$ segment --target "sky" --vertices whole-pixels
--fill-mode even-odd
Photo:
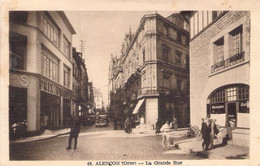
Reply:
[[[100,89],[103,95],[103,101],[106,107],[108,100],[108,79],[109,65],[111,54],[118,57],[120,56],[120,52],[123,40],[126,33],[131,28],[132,33],[135,33],[140,23],[141,18],[146,14],[157,12],[155,11],[133,11],[135,12],[127,11],[67,11],[66,14],[77,34],[73,36],[72,46],[76,48],[78,52],[81,52],[80,41],[83,40],[84,42],[84,46],[83,57],[85,60],[89,81],[92,81],[94,87]],[[158,11],[159,14],[165,17],[171,15],[174,11]]]

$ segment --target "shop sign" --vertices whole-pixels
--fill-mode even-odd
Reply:
[[[68,90],[64,90],[64,88],[58,86],[45,80],[40,79],[40,89],[45,92],[55,95],[62,97],[66,99],[70,99],[69,100],[71,99],[71,94]]]
[[[20,85],[24,87],[28,86],[27,76],[25,75],[21,75],[19,82]]]
[[[249,108],[249,101],[243,101],[245,102],[240,102],[240,107],[245,107]]]
[[[215,105],[211,105],[212,110],[211,113],[214,114],[221,114],[225,113],[225,105],[223,104],[213,104]]]
[[[247,107],[247,102],[241,102],[240,105],[242,107]]]
[[[224,105],[212,105],[212,109],[223,109],[224,107]]]

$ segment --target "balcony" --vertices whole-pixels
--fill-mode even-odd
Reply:
[[[223,60],[211,66],[211,73],[213,73],[229,67],[235,65],[244,61],[245,59],[245,57],[244,52],[240,52],[242,53],[239,53],[230,57],[225,60]]]

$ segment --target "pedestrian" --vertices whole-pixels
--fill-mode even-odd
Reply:
[[[171,128],[170,125],[169,121],[165,121],[167,122],[162,126],[160,130],[162,133],[162,146],[164,147],[169,145],[169,132]]]
[[[114,121],[114,130],[117,130],[117,125],[118,121],[115,117],[113,121]]]
[[[21,124],[21,135],[23,139],[26,135],[27,131],[27,121],[25,120],[23,120]]]
[[[126,133],[130,133],[131,131],[131,118],[128,116],[125,121],[125,131]]]
[[[159,135],[160,131],[160,122],[158,118],[155,124],[155,131],[156,129],[155,134],[155,135]]]
[[[176,132],[178,128],[177,118],[175,117],[174,117],[173,122],[173,127]]]
[[[71,144],[73,137],[74,139],[74,151],[77,147],[77,140],[80,130],[80,122],[77,116],[76,115],[73,119],[73,120],[72,124],[69,138],[68,147],[66,148],[67,150],[71,149]]]
[[[201,126],[201,132],[203,141],[202,144],[202,148],[204,149],[205,144],[204,137],[205,139],[205,134],[207,125],[204,118],[202,118],[201,121],[202,121]]]
[[[213,148],[214,146],[214,139],[215,137],[218,133],[219,132],[216,125],[216,120],[214,119],[212,119],[210,125],[210,148]]]
[[[204,150],[208,150],[208,149],[210,142],[210,131],[211,131],[210,127],[210,123],[208,118],[207,119],[206,117],[204,126],[202,130],[203,135],[202,133],[203,137],[203,141],[202,145]]]

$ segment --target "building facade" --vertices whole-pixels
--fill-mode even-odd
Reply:
[[[250,70],[250,11],[200,11],[198,12],[191,12],[190,23],[190,32],[191,36],[190,47],[190,79],[191,111],[191,123],[200,126],[202,116],[203,117],[209,117],[217,120],[217,124],[227,129],[228,137],[232,140],[234,144],[245,146],[249,146],[249,130],[250,132],[249,109],[249,90],[250,80],[249,76]]]
[[[188,43],[189,36],[189,32],[184,28],[187,21],[180,14],[174,14],[166,18],[163,17],[157,13],[145,15],[141,20],[139,26],[134,35],[130,30],[125,36],[121,51],[121,56],[117,59],[113,58],[112,62],[116,62],[114,68],[111,68],[113,75],[113,85],[110,89],[114,89],[115,96],[119,96],[118,100],[128,107],[140,122],[146,124],[145,126],[152,126],[159,119],[160,123],[165,123],[166,120],[171,120],[176,116],[178,120],[179,126],[187,126],[189,123],[189,67],[188,63],[189,51]]]
[[[82,57],[82,53],[76,51],[76,48],[73,48],[73,115],[80,116],[85,116],[87,113],[89,108],[88,101],[89,101],[88,96],[88,77],[85,61]]]
[[[9,121],[11,126],[14,123],[20,122],[23,120],[27,120],[27,132],[33,132],[38,131],[43,128],[53,129],[63,127],[72,111],[72,49],[71,45],[72,41],[72,35],[76,33],[64,12],[59,12],[53,11],[49,12],[41,11],[25,11],[21,12],[15,11],[10,12],[9,30],[10,60],[10,75],[9,98]]]
[[[93,83],[92,82],[88,82],[88,105],[90,109],[94,110],[95,109],[94,94],[94,90]]]
[[[101,92],[100,89],[94,88],[94,97],[95,109],[99,111],[101,111],[103,108],[103,97]]]

